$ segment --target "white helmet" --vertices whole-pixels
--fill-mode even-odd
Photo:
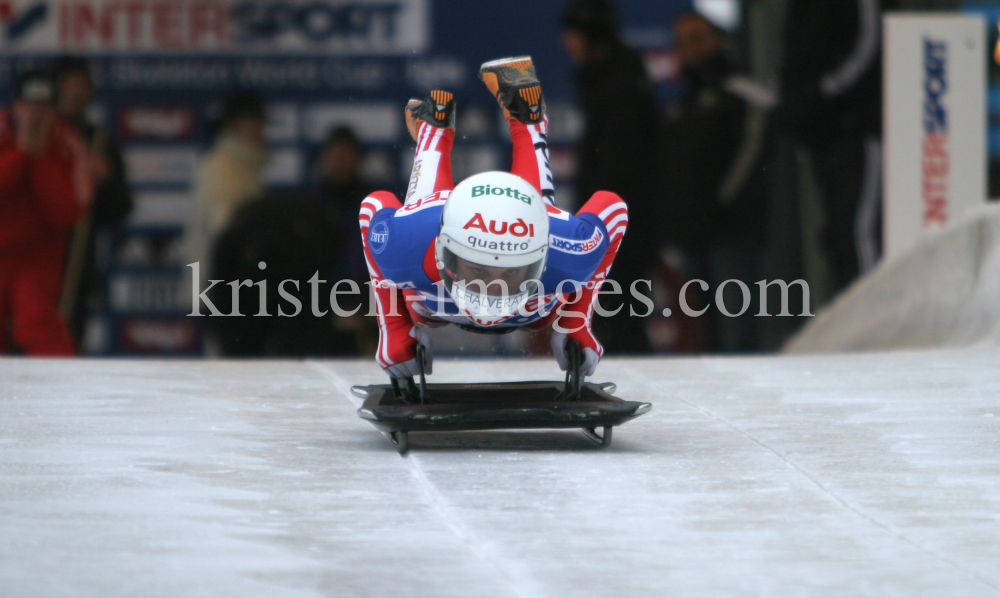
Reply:
[[[466,178],[452,191],[443,208],[441,228],[435,247],[436,262],[444,284],[459,310],[480,326],[493,326],[517,314],[520,307],[537,294],[538,282],[544,269],[549,237],[549,218],[544,201],[536,189],[524,179],[506,172],[485,172]]]

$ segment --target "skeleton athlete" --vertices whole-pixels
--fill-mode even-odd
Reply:
[[[598,289],[608,274],[628,225],[627,204],[613,192],[595,193],[575,215],[555,207],[546,140],[547,121],[542,90],[530,57],[514,57],[483,63],[479,75],[498,101],[509,126],[513,147],[512,172],[484,172],[453,185],[450,157],[455,135],[455,103],[453,93],[432,90],[424,100],[409,100],[405,110],[407,126],[417,144],[412,173],[404,202],[386,190],[373,193],[362,202],[359,219],[364,250],[376,297],[380,338],[376,360],[394,379],[417,375],[416,345],[423,344],[427,354],[426,372],[432,372],[430,337],[424,329],[452,323],[474,333],[503,333],[522,328],[537,332],[552,327],[552,350],[562,370],[569,368],[565,343],[574,339],[584,350],[583,375],[593,375],[604,349],[590,329]]]

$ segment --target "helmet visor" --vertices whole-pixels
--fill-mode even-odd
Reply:
[[[543,271],[545,260],[544,256],[529,264],[521,266],[498,267],[481,264],[464,259],[445,248],[441,254],[443,266],[440,270],[446,288],[461,310],[475,316],[500,317],[510,317],[517,314],[519,308],[530,298],[535,295],[538,287],[537,281]]]

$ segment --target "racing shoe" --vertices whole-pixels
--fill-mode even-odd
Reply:
[[[423,121],[435,127],[442,128],[455,128],[455,101],[454,96],[451,92],[440,90],[431,90],[424,99],[410,99],[407,103],[405,110],[406,125],[415,142],[418,138],[418,121]]]
[[[479,73],[480,77],[497,100],[504,112],[505,119],[508,123],[515,120],[525,124],[538,124],[544,116],[545,108],[541,85],[537,77],[534,65],[530,56],[520,56],[500,59],[487,62],[481,65]]]

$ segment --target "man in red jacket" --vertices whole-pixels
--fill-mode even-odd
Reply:
[[[12,107],[0,113],[0,355],[15,348],[26,355],[73,355],[75,351],[66,326],[57,313],[68,233],[88,207],[93,193],[92,169],[85,144],[79,136],[57,120],[55,82],[44,72],[32,71],[19,78]]]

